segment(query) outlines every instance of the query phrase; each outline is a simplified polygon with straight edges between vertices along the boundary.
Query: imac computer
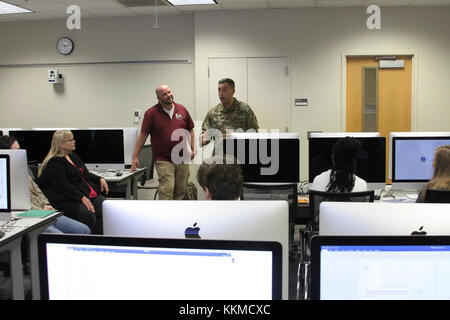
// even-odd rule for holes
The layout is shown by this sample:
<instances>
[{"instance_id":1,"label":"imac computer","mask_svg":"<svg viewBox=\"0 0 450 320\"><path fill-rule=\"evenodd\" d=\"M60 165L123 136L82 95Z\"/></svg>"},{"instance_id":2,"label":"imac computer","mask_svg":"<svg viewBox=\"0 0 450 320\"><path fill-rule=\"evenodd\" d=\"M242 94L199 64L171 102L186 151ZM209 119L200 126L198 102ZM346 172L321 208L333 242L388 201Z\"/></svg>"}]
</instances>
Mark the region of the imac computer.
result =
<instances>
[{"instance_id":1,"label":"imac computer","mask_svg":"<svg viewBox=\"0 0 450 320\"><path fill-rule=\"evenodd\" d=\"M132 156L138 135L138 128L136 127L126 127L120 128L116 127L118 128L86 128L89 130L106 130L104 129L112 130L116 130L118 129L123 130L124 148L124 165L127 166L131 166L132 162Z\"/></svg>"},{"instance_id":2,"label":"imac computer","mask_svg":"<svg viewBox=\"0 0 450 320\"><path fill-rule=\"evenodd\" d=\"M7 220L11 219L11 199L10 178L10 160L9 155L5 154L0 154L0 221Z\"/></svg>"},{"instance_id":3,"label":"imac computer","mask_svg":"<svg viewBox=\"0 0 450 320\"><path fill-rule=\"evenodd\" d=\"M352 202L322 202L320 205L320 218L319 235L326 235L424 235L450 235L450 213L448 204L432 203L398 203L388 202L362 203Z\"/></svg>"},{"instance_id":4,"label":"imac computer","mask_svg":"<svg viewBox=\"0 0 450 320\"><path fill-rule=\"evenodd\" d=\"M31 208L30 197L30 192L28 180L28 172L27 151L23 149L11 150L0 150L0 154L5 154L9 155L10 161L11 183L11 210L28 210Z\"/></svg>"},{"instance_id":5,"label":"imac computer","mask_svg":"<svg viewBox=\"0 0 450 320\"><path fill-rule=\"evenodd\" d=\"M120 170L124 168L123 130L71 130L74 136L76 148L74 152L78 154L89 169L106 170ZM50 149L51 143L55 130L43 130L22 130L10 131L10 135L15 137L19 142L22 148L27 150L28 158L28 162L41 163Z\"/></svg>"},{"instance_id":6,"label":"imac computer","mask_svg":"<svg viewBox=\"0 0 450 320\"><path fill-rule=\"evenodd\" d=\"M46 300L200 300L264 300L281 299L281 245L276 242L198 240L131 238L121 237L42 234L38 238L40 269L41 297Z\"/></svg>"},{"instance_id":7,"label":"imac computer","mask_svg":"<svg viewBox=\"0 0 450 320\"><path fill-rule=\"evenodd\" d=\"M417 135L413 136L392 136L392 152L391 156L392 162L392 188L395 190L412 190L419 191L433 176L434 169L433 166L433 161L436 148L445 145L450 145L450 132L448 135L432 136Z\"/></svg>"},{"instance_id":8,"label":"imac computer","mask_svg":"<svg viewBox=\"0 0 450 320\"><path fill-rule=\"evenodd\" d=\"M18 141L22 149L25 149L27 152L28 163L33 163L40 164L44 159L50 150L52 138L55 130L10 130L8 135L15 137Z\"/></svg>"},{"instance_id":9,"label":"imac computer","mask_svg":"<svg viewBox=\"0 0 450 320\"><path fill-rule=\"evenodd\" d=\"M381 137L378 133L367 133L363 132L355 133L344 132L340 133L311 133L308 143L308 154L309 182L312 183L317 175L332 168L332 162L331 155L334 144L340 139L347 136L351 136L361 143L361 150L357 157L357 168L356 175L367 182L368 188L372 190L379 190L385 188L386 178L386 141L385 137Z\"/></svg>"},{"instance_id":10,"label":"imac computer","mask_svg":"<svg viewBox=\"0 0 450 320\"><path fill-rule=\"evenodd\" d=\"M392 141L394 137L439 137L444 136L450 137L450 132L390 132L389 137L389 159L388 164L389 162L388 178L392 180L392 156L393 152L392 147Z\"/></svg>"},{"instance_id":11,"label":"imac computer","mask_svg":"<svg viewBox=\"0 0 450 320\"><path fill-rule=\"evenodd\" d=\"M230 134L223 144L223 152L235 156L242 167L244 182L257 183L298 183L299 179L300 153L299 155L300 142L298 137L298 133L272 132L262 133L239 133L235 132Z\"/></svg>"},{"instance_id":12,"label":"imac computer","mask_svg":"<svg viewBox=\"0 0 450 320\"><path fill-rule=\"evenodd\" d=\"M106 200L103 204L103 231L105 235L116 236L183 239L188 238L229 240L276 241L282 245L283 265L283 299L288 299L288 285L289 213L288 205L286 201L169 201L135 200Z\"/></svg>"},{"instance_id":13,"label":"imac computer","mask_svg":"<svg viewBox=\"0 0 450 320\"><path fill-rule=\"evenodd\" d=\"M108 170L120 170L124 169L124 133L122 129L99 129L95 130L84 129L82 130L74 130L73 132L76 143L76 148L75 152L81 157L89 170L105 171Z\"/></svg>"},{"instance_id":14,"label":"imac computer","mask_svg":"<svg viewBox=\"0 0 450 320\"><path fill-rule=\"evenodd\" d=\"M311 295L314 300L444 300L450 299L450 278L448 274L450 263L450 236L440 236L415 237L407 236L336 236L332 237L324 236L312 237L311 246Z\"/></svg>"}]
</instances>

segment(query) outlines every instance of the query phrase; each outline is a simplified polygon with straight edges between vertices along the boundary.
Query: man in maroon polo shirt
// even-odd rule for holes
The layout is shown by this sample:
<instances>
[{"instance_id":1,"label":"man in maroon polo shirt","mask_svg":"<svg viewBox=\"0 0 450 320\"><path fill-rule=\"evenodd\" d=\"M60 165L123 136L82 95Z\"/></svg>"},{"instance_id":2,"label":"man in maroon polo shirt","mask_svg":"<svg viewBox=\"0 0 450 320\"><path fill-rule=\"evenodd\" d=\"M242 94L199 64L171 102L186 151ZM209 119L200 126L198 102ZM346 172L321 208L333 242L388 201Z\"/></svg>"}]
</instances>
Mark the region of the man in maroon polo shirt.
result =
<instances>
[{"instance_id":1,"label":"man in maroon polo shirt","mask_svg":"<svg viewBox=\"0 0 450 320\"><path fill-rule=\"evenodd\" d=\"M174 102L173 95L170 88L166 85L159 85L156 90L156 95L159 103L148 109L145 113L140 132L137 139L132 158L132 165L131 170L134 171L139 165L138 155L150 133L152 150L159 182L158 192L160 200L183 200L186 192L186 188L189 176L189 166L188 162L194 157L196 152L193 127L194 129L194 124L187 109L182 105ZM192 150L188 155L187 144L188 140Z\"/></svg>"}]
</instances>

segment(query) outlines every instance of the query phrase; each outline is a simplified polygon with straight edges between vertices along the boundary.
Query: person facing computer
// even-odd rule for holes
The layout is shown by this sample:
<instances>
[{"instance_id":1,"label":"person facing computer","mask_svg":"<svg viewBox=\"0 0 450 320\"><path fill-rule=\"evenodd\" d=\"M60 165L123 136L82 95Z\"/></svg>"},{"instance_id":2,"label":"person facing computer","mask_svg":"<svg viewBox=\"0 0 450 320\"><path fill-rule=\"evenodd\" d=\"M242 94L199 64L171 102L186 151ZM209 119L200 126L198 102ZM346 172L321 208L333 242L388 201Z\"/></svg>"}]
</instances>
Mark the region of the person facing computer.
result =
<instances>
[{"instance_id":1,"label":"person facing computer","mask_svg":"<svg viewBox=\"0 0 450 320\"><path fill-rule=\"evenodd\" d=\"M311 187L310 188L311 190L331 192L354 192L367 191L367 185L366 181L362 179L355 174L356 170L357 158L359 152L360 146L358 141L351 137L345 137L338 140L333 147L332 152L332 159L333 167L329 170L326 171L315 177Z\"/></svg>"},{"instance_id":2,"label":"person facing computer","mask_svg":"<svg viewBox=\"0 0 450 320\"><path fill-rule=\"evenodd\" d=\"M200 185L205 191L207 199L216 200L239 200L242 192L243 176L241 167L236 158L227 154L220 154L207 159L203 163L199 168L197 175L197 179Z\"/></svg>"},{"instance_id":3,"label":"person facing computer","mask_svg":"<svg viewBox=\"0 0 450 320\"><path fill-rule=\"evenodd\" d=\"M424 202L426 198L426 194L428 190L445 190L450 191L450 145L446 145L436 148L432 166L433 164L434 171L432 179L426 184L419 194L416 202Z\"/></svg>"}]
</instances>

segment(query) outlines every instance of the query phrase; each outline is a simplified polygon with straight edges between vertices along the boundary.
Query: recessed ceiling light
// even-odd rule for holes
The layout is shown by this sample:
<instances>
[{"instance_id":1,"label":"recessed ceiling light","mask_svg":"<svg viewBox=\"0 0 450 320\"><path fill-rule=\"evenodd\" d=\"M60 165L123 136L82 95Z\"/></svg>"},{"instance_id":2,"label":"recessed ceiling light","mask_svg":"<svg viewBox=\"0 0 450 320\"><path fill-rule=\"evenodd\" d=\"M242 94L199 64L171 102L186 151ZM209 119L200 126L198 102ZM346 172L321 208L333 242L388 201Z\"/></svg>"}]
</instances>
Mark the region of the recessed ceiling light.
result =
<instances>
[{"instance_id":1,"label":"recessed ceiling light","mask_svg":"<svg viewBox=\"0 0 450 320\"><path fill-rule=\"evenodd\" d=\"M203 5L212 4L216 4L218 3L214 0L166 0L166 1L175 6L190 5Z\"/></svg>"},{"instance_id":2,"label":"recessed ceiling light","mask_svg":"<svg viewBox=\"0 0 450 320\"><path fill-rule=\"evenodd\" d=\"M5 14L24 13L30 13L33 11L26 9L22 8L8 3L1 1L0 2L0 14Z\"/></svg>"}]
</instances>

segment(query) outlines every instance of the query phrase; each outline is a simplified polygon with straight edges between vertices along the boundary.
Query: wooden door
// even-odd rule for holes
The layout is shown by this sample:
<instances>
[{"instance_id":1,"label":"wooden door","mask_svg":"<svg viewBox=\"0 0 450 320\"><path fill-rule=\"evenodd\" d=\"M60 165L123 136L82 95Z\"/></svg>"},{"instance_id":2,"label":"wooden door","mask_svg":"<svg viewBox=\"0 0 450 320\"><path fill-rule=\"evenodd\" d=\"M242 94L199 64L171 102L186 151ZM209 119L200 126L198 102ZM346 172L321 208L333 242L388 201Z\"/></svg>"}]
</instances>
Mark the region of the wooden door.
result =
<instances>
[{"instance_id":1,"label":"wooden door","mask_svg":"<svg viewBox=\"0 0 450 320\"><path fill-rule=\"evenodd\" d=\"M406 132L411 131L412 86L412 57L397 56L397 60L404 60L404 68L387 69L383 68L378 68L378 61L374 57L347 57L346 74L346 132L362 132L362 119L363 69L366 67L376 67L378 72L377 109L377 130L382 136L386 137L386 177L388 177L389 159L389 132ZM389 178L386 183L390 183Z\"/></svg>"}]
</instances>

